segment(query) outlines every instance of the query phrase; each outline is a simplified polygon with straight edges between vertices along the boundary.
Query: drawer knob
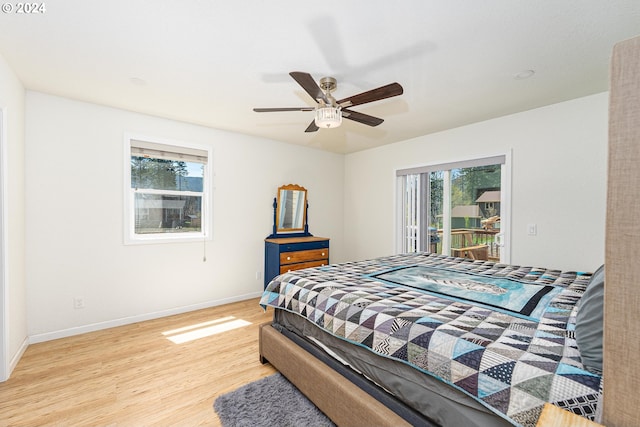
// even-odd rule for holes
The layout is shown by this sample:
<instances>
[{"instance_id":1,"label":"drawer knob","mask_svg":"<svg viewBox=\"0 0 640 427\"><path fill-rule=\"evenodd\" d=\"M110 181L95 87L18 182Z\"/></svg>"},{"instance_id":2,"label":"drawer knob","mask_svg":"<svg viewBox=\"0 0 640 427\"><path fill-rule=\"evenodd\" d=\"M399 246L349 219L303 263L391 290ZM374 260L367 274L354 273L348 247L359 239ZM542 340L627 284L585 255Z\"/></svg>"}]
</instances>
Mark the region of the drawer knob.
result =
<instances>
[{"instance_id":1,"label":"drawer knob","mask_svg":"<svg viewBox=\"0 0 640 427\"><path fill-rule=\"evenodd\" d=\"M322 256L325 256L325 252L322 252Z\"/></svg>"},{"instance_id":2,"label":"drawer knob","mask_svg":"<svg viewBox=\"0 0 640 427\"><path fill-rule=\"evenodd\" d=\"M292 258L289 256L288 255L287 260L290 260Z\"/></svg>"}]
</instances>

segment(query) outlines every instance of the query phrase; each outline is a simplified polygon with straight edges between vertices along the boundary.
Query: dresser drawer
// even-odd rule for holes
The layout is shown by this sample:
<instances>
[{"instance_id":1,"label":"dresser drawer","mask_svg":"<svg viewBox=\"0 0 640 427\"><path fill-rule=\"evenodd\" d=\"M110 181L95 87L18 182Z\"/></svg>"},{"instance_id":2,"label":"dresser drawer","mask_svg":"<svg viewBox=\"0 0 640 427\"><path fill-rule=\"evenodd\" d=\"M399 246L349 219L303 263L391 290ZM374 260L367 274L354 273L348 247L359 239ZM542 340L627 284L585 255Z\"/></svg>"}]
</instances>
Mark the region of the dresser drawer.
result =
<instances>
[{"instance_id":1,"label":"dresser drawer","mask_svg":"<svg viewBox=\"0 0 640 427\"><path fill-rule=\"evenodd\" d=\"M313 249L324 248L329 248L329 240L324 241L302 242L295 243L281 244L280 247L280 252L287 252L307 250Z\"/></svg>"},{"instance_id":2,"label":"dresser drawer","mask_svg":"<svg viewBox=\"0 0 640 427\"><path fill-rule=\"evenodd\" d=\"M281 265L280 270L280 274L286 273L291 271L304 269L307 268L317 267L327 265L328 263L326 259L320 260L305 262L297 263L295 264Z\"/></svg>"},{"instance_id":3,"label":"dresser drawer","mask_svg":"<svg viewBox=\"0 0 640 427\"><path fill-rule=\"evenodd\" d=\"M329 248L322 248L321 249L305 250L301 251L289 252L284 252L280 254L280 262L281 266L287 264L307 262L307 261L322 260L326 263L326 261L329 257Z\"/></svg>"}]
</instances>

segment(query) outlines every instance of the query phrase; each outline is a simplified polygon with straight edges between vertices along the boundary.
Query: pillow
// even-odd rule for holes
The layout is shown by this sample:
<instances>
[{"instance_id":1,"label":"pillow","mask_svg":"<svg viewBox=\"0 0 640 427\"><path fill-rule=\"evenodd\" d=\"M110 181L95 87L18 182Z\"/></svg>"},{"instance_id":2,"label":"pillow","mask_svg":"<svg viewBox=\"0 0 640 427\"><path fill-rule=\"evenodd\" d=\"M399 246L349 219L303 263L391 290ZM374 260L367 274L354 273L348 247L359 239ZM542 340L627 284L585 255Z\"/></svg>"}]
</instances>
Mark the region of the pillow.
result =
<instances>
[{"instance_id":1,"label":"pillow","mask_svg":"<svg viewBox=\"0 0 640 427\"><path fill-rule=\"evenodd\" d=\"M579 303L579 308L576 316L575 333L576 342L580 351L583 363L588 370L600 373L602 371L603 355L603 315L604 293L604 265L597 270L593 274L583 296Z\"/></svg>"}]
</instances>

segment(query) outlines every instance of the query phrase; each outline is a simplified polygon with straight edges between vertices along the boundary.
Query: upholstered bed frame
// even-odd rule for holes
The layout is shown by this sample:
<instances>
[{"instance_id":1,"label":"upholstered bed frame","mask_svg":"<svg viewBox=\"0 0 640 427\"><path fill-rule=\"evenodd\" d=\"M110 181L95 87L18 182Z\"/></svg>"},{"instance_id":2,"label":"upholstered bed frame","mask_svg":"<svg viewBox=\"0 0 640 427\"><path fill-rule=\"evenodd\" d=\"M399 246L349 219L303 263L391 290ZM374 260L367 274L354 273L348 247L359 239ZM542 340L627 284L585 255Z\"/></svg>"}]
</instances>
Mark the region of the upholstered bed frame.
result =
<instances>
[{"instance_id":1,"label":"upholstered bed frame","mask_svg":"<svg viewBox=\"0 0 640 427\"><path fill-rule=\"evenodd\" d=\"M608 427L639 426L640 394L637 389L640 381L640 269L638 258L640 251L640 199L638 190L640 186L640 36L615 45L612 56L609 119L608 181L605 262L604 353L603 375L604 379L604 424ZM620 369L621 365L632 369Z\"/></svg>"},{"instance_id":2,"label":"upholstered bed frame","mask_svg":"<svg viewBox=\"0 0 640 427\"><path fill-rule=\"evenodd\" d=\"M638 219L640 200L637 193L640 186L640 37L617 44L614 49L611 70L608 191L607 202L607 237L605 259L606 266L604 360L604 377L606 381L603 410L604 424L609 427L637 426L640 397L636 387L640 382L640 310L640 264L635 259L640 253L640 223ZM260 357L271 364L293 383L339 426L357 425L400 426L410 424L379 401L319 360L312 357L296 343L268 324L260 328ZM636 367L630 371L617 369L618 365ZM617 331L614 335L606 331Z\"/></svg>"},{"instance_id":3,"label":"upholstered bed frame","mask_svg":"<svg viewBox=\"0 0 640 427\"><path fill-rule=\"evenodd\" d=\"M370 425L381 426L407 426L411 425L406 421L352 382L318 359L310 356L308 352L290 339L272 327L270 323L260 326L260 357L263 362L268 362L278 370L317 406L321 410L339 426Z\"/></svg>"}]
</instances>

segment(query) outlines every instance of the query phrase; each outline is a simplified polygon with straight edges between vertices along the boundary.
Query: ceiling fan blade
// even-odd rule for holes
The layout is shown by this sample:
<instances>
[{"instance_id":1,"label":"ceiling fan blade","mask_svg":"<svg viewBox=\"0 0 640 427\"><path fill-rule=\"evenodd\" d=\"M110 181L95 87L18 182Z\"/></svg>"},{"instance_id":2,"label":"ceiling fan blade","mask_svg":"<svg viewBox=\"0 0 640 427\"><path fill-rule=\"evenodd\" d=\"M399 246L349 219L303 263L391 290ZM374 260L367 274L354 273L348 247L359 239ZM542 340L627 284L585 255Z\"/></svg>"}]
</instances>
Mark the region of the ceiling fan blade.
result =
<instances>
[{"instance_id":1,"label":"ceiling fan blade","mask_svg":"<svg viewBox=\"0 0 640 427\"><path fill-rule=\"evenodd\" d=\"M342 109L342 114L343 118L355 121L366 125L373 126L377 126L384 122L384 120L379 118L362 113L345 109Z\"/></svg>"},{"instance_id":2,"label":"ceiling fan blade","mask_svg":"<svg viewBox=\"0 0 640 427\"><path fill-rule=\"evenodd\" d=\"M397 83L393 83L374 89L337 101L338 104L347 107L359 105L375 101L400 95L403 93L403 89L401 85Z\"/></svg>"},{"instance_id":3,"label":"ceiling fan blade","mask_svg":"<svg viewBox=\"0 0 640 427\"><path fill-rule=\"evenodd\" d=\"M301 72L294 71L289 73L292 78L317 102L317 99L322 99L326 103L330 103L326 96L313 78L309 73Z\"/></svg>"},{"instance_id":4,"label":"ceiling fan blade","mask_svg":"<svg viewBox=\"0 0 640 427\"><path fill-rule=\"evenodd\" d=\"M315 124L315 120L313 120L305 130L305 132L315 132L319 130L319 127Z\"/></svg>"},{"instance_id":5,"label":"ceiling fan blade","mask_svg":"<svg viewBox=\"0 0 640 427\"><path fill-rule=\"evenodd\" d=\"M293 111L312 111L315 109L312 107L293 107L291 108L253 108L254 113L255 112L274 112Z\"/></svg>"}]
</instances>

